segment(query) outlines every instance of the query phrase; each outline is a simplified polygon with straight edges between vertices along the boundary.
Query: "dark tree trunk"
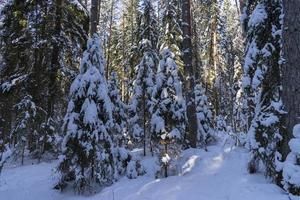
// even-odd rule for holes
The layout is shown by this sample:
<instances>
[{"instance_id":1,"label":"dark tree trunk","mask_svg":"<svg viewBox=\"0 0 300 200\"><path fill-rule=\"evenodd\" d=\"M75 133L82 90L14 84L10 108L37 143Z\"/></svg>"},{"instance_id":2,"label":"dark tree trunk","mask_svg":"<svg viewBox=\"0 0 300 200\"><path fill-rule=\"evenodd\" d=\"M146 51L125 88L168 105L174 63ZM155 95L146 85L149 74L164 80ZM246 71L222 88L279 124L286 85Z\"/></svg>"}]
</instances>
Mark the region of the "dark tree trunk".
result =
<instances>
[{"instance_id":1,"label":"dark tree trunk","mask_svg":"<svg viewBox=\"0 0 300 200\"><path fill-rule=\"evenodd\" d=\"M192 36L191 25L191 4L190 0L182 0L182 20L183 40L182 47L184 67L185 83L185 87L187 106L188 129L188 133L186 137L189 146L195 148L197 143L197 129L196 110L195 105L193 100L194 98L194 87L195 83L194 76L194 72L192 64L192 44L191 40Z\"/></svg>"},{"instance_id":2,"label":"dark tree trunk","mask_svg":"<svg viewBox=\"0 0 300 200\"><path fill-rule=\"evenodd\" d=\"M198 34L197 36L197 24L194 18L193 14L191 14L192 16L192 20L191 18L192 24L192 39L193 51L192 49L193 56L194 70L195 84L202 83L204 83L203 79L202 81L203 70L203 66L201 60L199 56L199 50L200 38ZM191 5L191 6L193 10L194 4Z\"/></svg>"},{"instance_id":3,"label":"dark tree trunk","mask_svg":"<svg viewBox=\"0 0 300 200\"><path fill-rule=\"evenodd\" d=\"M52 44L53 48L52 53L51 64L49 74L49 83L48 88L49 86L49 97L48 102L47 113L48 119L52 117L54 113L54 104L56 99L57 87L58 89L57 80L57 74L60 66L59 59L59 48L60 44L59 40L61 32L62 12L62 8L64 1L65 0L56 0L56 8L55 19L56 21L54 33L55 37Z\"/></svg>"},{"instance_id":4,"label":"dark tree trunk","mask_svg":"<svg viewBox=\"0 0 300 200\"><path fill-rule=\"evenodd\" d=\"M300 122L300 65L299 67L300 59L300 0L283 0L284 14L283 42L283 51L285 62L282 68L282 82L283 90L282 92L283 102L285 106L285 110L287 111L286 119L286 123L287 133L284 138L283 142L282 149L283 158L285 158L290 151L288 143L292 135L292 130L294 126Z\"/></svg>"},{"instance_id":5,"label":"dark tree trunk","mask_svg":"<svg viewBox=\"0 0 300 200\"><path fill-rule=\"evenodd\" d=\"M98 18L98 11L99 5L98 0L92 0L91 3L91 9L90 24L91 28L90 26L90 34L91 36L95 33L97 32Z\"/></svg>"},{"instance_id":6,"label":"dark tree trunk","mask_svg":"<svg viewBox=\"0 0 300 200\"><path fill-rule=\"evenodd\" d=\"M244 4L244 0L239 0L239 4L240 14L243 12ZM238 0L236 0L236 1L237 1Z\"/></svg>"}]
</instances>

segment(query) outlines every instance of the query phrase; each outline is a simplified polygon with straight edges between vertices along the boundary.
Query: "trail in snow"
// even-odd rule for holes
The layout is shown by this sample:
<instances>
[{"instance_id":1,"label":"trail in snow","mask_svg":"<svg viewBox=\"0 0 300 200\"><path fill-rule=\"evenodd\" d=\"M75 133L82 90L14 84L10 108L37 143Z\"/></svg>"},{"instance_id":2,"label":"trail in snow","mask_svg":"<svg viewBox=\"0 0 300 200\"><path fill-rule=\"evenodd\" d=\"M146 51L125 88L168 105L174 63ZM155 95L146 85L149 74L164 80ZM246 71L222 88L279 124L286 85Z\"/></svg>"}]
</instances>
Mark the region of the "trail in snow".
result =
<instances>
[{"instance_id":1,"label":"trail in snow","mask_svg":"<svg viewBox=\"0 0 300 200\"><path fill-rule=\"evenodd\" d=\"M72 192L62 193L52 190L53 182L53 178L51 178L52 170L56 163L49 164L45 163L37 165L8 169L3 172L0 183L0 200L7 200L79 200L83 199L94 200L189 200L289 200L287 196L280 188L273 184L267 182L261 174L249 175L246 170L247 152L243 149L239 148L233 149L224 149L219 146L211 146L207 152L196 149L191 149L184 152L184 157L188 159L184 167L182 175L156 180L147 176L140 177L134 180L129 180L125 177L110 187L105 188L102 192L93 196L85 197L75 196Z\"/></svg>"}]
</instances>

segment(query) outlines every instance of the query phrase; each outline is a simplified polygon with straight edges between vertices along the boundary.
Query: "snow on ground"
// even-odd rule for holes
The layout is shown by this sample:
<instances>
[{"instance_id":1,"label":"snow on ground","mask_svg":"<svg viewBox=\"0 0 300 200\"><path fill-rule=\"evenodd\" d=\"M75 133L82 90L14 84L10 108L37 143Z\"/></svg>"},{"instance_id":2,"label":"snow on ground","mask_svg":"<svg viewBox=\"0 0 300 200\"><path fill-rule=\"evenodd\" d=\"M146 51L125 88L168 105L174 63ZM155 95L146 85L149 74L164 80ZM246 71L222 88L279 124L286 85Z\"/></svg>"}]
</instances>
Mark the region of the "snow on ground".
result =
<instances>
[{"instance_id":1,"label":"snow on ground","mask_svg":"<svg viewBox=\"0 0 300 200\"><path fill-rule=\"evenodd\" d=\"M287 195L277 186L267 182L262 174L251 175L247 173L246 168L247 159L248 155L245 149L239 148L232 149L219 146L212 146L208 148L208 152L196 149L191 149L184 152L183 157L184 163L181 175L171 177L164 179L155 179L146 175L137 179L130 180L125 177L110 187L105 188L102 192L93 196L86 197L76 196L72 192L62 193L51 189L54 183L53 172L56 163L43 163L36 165L26 165L28 166L9 168L4 171L0 178L0 200L100 200L197 200L288 200ZM149 157L146 162L152 162Z\"/></svg>"}]
</instances>

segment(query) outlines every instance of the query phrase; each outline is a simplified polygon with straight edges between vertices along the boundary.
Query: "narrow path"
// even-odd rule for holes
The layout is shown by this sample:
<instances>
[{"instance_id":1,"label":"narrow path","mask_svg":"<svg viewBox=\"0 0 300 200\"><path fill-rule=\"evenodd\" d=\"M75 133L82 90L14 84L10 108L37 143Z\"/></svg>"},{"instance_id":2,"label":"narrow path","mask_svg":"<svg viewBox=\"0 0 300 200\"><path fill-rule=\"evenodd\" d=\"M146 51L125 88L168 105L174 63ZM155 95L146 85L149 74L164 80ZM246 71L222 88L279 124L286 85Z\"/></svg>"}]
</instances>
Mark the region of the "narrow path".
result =
<instances>
[{"instance_id":1,"label":"narrow path","mask_svg":"<svg viewBox=\"0 0 300 200\"><path fill-rule=\"evenodd\" d=\"M145 177L131 181L131 186L127 187L130 183L121 181L112 187L107 189L97 196L101 199L112 199L112 193L114 193L115 200L288 200L288 198L282 190L275 185L268 183L262 175L249 175L246 170L247 154L245 150L239 148L231 150L230 148L224 149L218 146L209 147L209 153L197 150L187 153L191 155L190 159L191 163L196 162L191 171L181 176L175 176L165 179L148 181Z\"/></svg>"}]
</instances>

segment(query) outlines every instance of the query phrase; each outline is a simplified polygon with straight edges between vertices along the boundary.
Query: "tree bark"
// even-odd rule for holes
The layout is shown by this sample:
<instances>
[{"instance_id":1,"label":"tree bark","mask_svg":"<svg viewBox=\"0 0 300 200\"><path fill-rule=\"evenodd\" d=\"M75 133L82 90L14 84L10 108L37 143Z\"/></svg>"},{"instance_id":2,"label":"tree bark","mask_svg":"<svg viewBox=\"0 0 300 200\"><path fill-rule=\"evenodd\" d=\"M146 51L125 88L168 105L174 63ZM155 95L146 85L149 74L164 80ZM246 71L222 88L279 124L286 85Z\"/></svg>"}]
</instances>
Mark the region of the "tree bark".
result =
<instances>
[{"instance_id":1,"label":"tree bark","mask_svg":"<svg viewBox=\"0 0 300 200\"><path fill-rule=\"evenodd\" d=\"M244 0L239 0L239 5L240 13L238 14L242 14L243 12L244 4L245 6Z\"/></svg>"},{"instance_id":2,"label":"tree bark","mask_svg":"<svg viewBox=\"0 0 300 200\"><path fill-rule=\"evenodd\" d=\"M194 87L195 83L194 72L192 64L192 44L191 40L192 36L191 23L191 4L190 0L182 0L182 24L183 38L182 47L184 67L185 83L185 87L187 106L188 129L188 133L186 137L189 146L195 148L197 144L197 127L196 110L194 100Z\"/></svg>"},{"instance_id":3,"label":"tree bark","mask_svg":"<svg viewBox=\"0 0 300 200\"><path fill-rule=\"evenodd\" d=\"M283 102L285 106L285 110L287 111L286 120L286 125L287 133L283 139L282 152L284 159L289 152L289 147L288 142L292 136L292 132L294 125L300 123L300 55L300 0L284 0L283 3L284 15L283 38L283 56L285 61L282 67L282 84L283 88L282 95Z\"/></svg>"},{"instance_id":4,"label":"tree bark","mask_svg":"<svg viewBox=\"0 0 300 200\"><path fill-rule=\"evenodd\" d=\"M53 47L51 62L51 64L49 74L49 86L48 84L49 90L49 95L47 113L47 117L48 119L53 117L54 113L54 107L58 85L57 84L57 74L60 67L59 58L59 50L60 44L59 40L61 32L62 14L62 9L64 2L64 0L56 0L56 10L55 17L56 21L55 28L55 38L52 45Z\"/></svg>"},{"instance_id":5,"label":"tree bark","mask_svg":"<svg viewBox=\"0 0 300 200\"><path fill-rule=\"evenodd\" d=\"M107 49L107 62L106 77L107 81L109 78L109 70L111 66L111 45L112 35L112 31L114 20L113 22L114 18L114 14L115 2L114 0L111 3L110 13L109 26L109 31L108 29L109 33Z\"/></svg>"},{"instance_id":6,"label":"tree bark","mask_svg":"<svg viewBox=\"0 0 300 200\"><path fill-rule=\"evenodd\" d=\"M91 3L91 9L90 24L91 28L90 26L90 34L91 36L95 33L97 32L98 18L98 11L99 5L98 0L92 0Z\"/></svg>"}]
</instances>

